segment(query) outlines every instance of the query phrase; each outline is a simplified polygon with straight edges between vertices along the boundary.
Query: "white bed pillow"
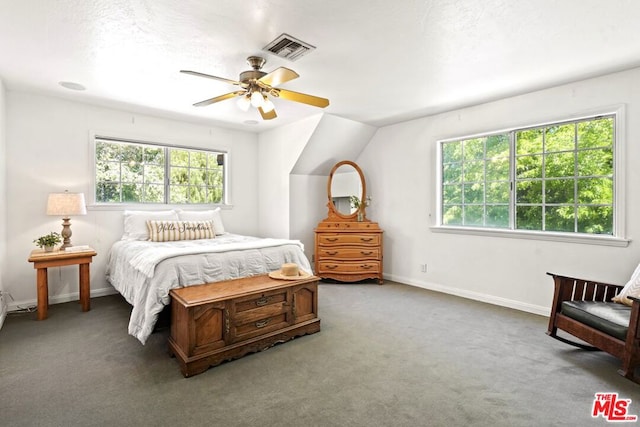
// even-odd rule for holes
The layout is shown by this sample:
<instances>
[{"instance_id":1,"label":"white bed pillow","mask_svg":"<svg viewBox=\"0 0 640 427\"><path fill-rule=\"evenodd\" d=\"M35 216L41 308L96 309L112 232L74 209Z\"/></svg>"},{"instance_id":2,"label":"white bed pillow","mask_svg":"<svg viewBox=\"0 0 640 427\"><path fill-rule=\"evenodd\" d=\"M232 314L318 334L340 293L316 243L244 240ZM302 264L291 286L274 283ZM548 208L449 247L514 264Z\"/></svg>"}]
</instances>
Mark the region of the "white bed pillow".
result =
<instances>
[{"instance_id":1,"label":"white bed pillow","mask_svg":"<svg viewBox=\"0 0 640 427\"><path fill-rule=\"evenodd\" d=\"M178 210L178 215L180 220L185 221L205 221L209 220L213 221L213 225L216 235L221 235L225 233L225 231L220 212L222 211L219 207L212 210L188 211L182 210Z\"/></svg>"},{"instance_id":2,"label":"white bed pillow","mask_svg":"<svg viewBox=\"0 0 640 427\"><path fill-rule=\"evenodd\" d=\"M212 220L204 221L175 221L153 220L148 220L146 223L148 228L149 240L155 242L162 242L184 240L188 240L211 239L215 238L214 228Z\"/></svg>"},{"instance_id":3,"label":"white bed pillow","mask_svg":"<svg viewBox=\"0 0 640 427\"><path fill-rule=\"evenodd\" d=\"M619 294L615 297L613 299L614 302L618 302L630 306L632 305L632 300L629 299L628 296L632 296L640 299L640 263L636 268L631 277Z\"/></svg>"},{"instance_id":4,"label":"white bed pillow","mask_svg":"<svg viewBox=\"0 0 640 427\"><path fill-rule=\"evenodd\" d=\"M175 220L179 220L176 210L150 211L140 211L124 210L124 233L121 240L148 240L149 236L146 222L149 220L165 220L170 221Z\"/></svg>"}]
</instances>

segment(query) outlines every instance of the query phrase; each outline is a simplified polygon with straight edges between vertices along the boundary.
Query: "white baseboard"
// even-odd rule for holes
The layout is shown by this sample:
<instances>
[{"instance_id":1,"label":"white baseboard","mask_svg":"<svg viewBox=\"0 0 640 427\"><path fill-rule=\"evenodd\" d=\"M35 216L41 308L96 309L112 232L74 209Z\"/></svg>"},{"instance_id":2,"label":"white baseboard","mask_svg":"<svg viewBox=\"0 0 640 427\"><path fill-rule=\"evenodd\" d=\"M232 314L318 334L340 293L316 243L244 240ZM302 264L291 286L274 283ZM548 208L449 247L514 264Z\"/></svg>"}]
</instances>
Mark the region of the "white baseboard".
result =
<instances>
[{"instance_id":1,"label":"white baseboard","mask_svg":"<svg viewBox=\"0 0 640 427\"><path fill-rule=\"evenodd\" d=\"M470 291L453 288L429 282L421 281L406 277L401 276L384 274L384 278L393 281L405 284L435 291L496 305L510 308L543 316L548 317L550 313L550 307L538 306L504 298Z\"/></svg>"},{"instance_id":2,"label":"white baseboard","mask_svg":"<svg viewBox=\"0 0 640 427\"><path fill-rule=\"evenodd\" d=\"M413 286L457 296L496 305L510 308L543 316L548 317L550 313L550 307L538 306L517 301L485 294L453 288L429 282L421 281L406 277L396 275L384 274L384 279ZM79 300L79 292L71 293L49 297L49 304L55 304ZM23 308L37 305L37 299L14 302L8 305L8 311L14 311ZM97 297L115 294L118 293L114 288L110 287L95 290L91 290L91 297ZM0 329L7 311L2 312L2 301L0 301Z\"/></svg>"},{"instance_id":3,"label":"white baseboard","mask_svg":"<svg viewBox=\"0 0 640 427\"><path fill-rule=\"evenodd\" d=\"M75 292L71 293L52 296L49 296L49 304L56 304L79 300L79 292ZM14 301L8 306L8 311L14 311L29 307L37 306L37 299L30 299L32 300ZM91 289L90 296L92 298L116 294L117 292L114 288L110 287L95 290Z\"/></svg>"},{"instance_id":4,"label":"white baseboard","mask_svg":"<svg viewBox=\"0 0 640 427\"><path fill-rule=\"evenodd\" d=\"M2 327L8 311L7 303L6 302L6 297L1 291L0 294L0 330Z\"/></svg>"}]
</instances>

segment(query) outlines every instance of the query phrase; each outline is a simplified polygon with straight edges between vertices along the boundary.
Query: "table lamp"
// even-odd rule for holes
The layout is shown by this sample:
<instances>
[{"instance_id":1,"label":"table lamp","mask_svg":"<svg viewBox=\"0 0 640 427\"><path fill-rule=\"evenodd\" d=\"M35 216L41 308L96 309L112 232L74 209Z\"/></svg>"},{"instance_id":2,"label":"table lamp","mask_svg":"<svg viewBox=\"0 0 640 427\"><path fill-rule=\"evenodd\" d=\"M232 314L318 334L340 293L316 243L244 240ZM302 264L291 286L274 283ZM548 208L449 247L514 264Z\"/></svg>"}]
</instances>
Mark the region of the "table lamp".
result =
<instances>
[{"instance_id":1,"label":"table lamp","mask_svg":"<svg viewBox=\"0 0 640 427\"><path fill-rule=\"evenodd\" d=\"M46 214L49 215L63 216L63 228L61 234L63 240L63 244L60 248L60 250L64 250L68 247L72 246L71 243L70 238L72 234L70 227L70 216L79 215L86 215L87 211L86 210L84 194L82 193L70 193L67 190L63 193L53 193L49 194L48 198Z\"/></svg>"}]
</instances>

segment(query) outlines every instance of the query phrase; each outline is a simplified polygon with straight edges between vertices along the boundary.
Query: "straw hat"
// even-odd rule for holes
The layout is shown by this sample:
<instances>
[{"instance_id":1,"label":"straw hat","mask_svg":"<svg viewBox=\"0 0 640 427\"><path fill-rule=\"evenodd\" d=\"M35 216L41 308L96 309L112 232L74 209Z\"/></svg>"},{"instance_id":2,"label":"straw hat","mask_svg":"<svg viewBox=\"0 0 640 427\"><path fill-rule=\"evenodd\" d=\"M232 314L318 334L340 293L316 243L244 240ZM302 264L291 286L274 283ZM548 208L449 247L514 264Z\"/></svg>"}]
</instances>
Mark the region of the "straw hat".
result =
<instances>
[{"instance_id":1,"label":"straw hat","mask_svg":"<svg viewBox=\"0 0 640 427\"><path fill-rule=\"evenodd\" d=\"M310 276L310 274L304 271L299 269L298 265L294 263L286 263L281 266L280 270L274 271L269 273L269 277L276 279L289 280L296 280Z\"/></svg>"}]
</instances>

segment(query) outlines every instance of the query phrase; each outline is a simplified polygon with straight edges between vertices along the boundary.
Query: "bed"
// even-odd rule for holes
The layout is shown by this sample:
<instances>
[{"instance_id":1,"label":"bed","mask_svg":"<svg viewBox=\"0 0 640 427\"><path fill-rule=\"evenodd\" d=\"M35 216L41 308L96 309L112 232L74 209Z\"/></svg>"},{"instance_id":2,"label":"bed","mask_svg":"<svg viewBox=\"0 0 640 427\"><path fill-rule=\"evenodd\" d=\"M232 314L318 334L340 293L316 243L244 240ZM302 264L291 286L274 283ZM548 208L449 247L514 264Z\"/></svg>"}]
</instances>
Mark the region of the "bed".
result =
<instances>
[{"instance_id":1,"label":"bed","mask_svg":"<svg viewBox=\"0 0 640 427\"><path fill-rule=\"evenodd\" d=\"M109 251L106 272L107 281L133 306L127 331L144 345L153 330L159 314L170 301L169 293L171 289L262 274L277 270L285 263L295 263L306 272L312 271L301 242L296 240L264 238L234 234L225 231L217 210L193 212L174 211L170 214L154 212L125 211L125 232L122 239L114 243ZM213 214L216 220L211 222L215 231L214 235L196 238L164 241L150 240L153 233L148 227L150 223L169 224L184 224L185 218L205 218ZM140 224L145 224L144 232Z\"/></svg>"}]
</instances>

